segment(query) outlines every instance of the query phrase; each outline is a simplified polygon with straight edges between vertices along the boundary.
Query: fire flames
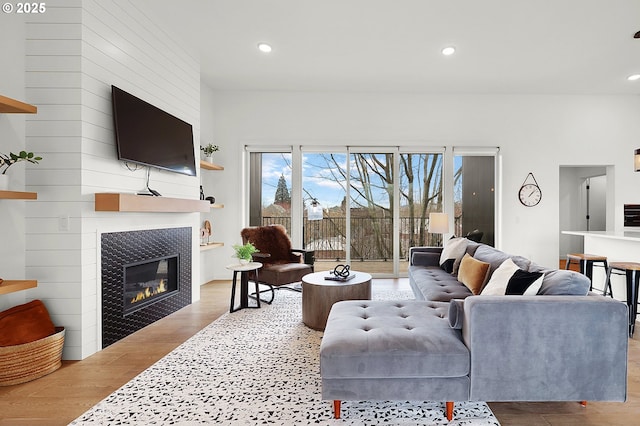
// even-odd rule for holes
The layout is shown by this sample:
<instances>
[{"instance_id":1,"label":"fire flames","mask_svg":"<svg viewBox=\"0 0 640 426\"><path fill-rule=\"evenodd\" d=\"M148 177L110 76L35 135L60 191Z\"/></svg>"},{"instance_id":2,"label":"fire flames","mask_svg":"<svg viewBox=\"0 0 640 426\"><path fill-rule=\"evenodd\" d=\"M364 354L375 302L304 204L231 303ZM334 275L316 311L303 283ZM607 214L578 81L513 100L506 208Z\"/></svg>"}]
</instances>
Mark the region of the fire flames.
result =
<instances>
[{"instance_id":1,"label":"fire flames","mask_svg":"<svg viewBox=\"0 0 640 426\"><path fill-rule=\"evenodd\" d=\"M137 293L135 297L132 298L131 303L132 304L136 303L156 295L163 293L167 291L167 279L161 279L159 284L154 291L151 287L147 287L143 290Z\"/></svg>"}]
</instances>

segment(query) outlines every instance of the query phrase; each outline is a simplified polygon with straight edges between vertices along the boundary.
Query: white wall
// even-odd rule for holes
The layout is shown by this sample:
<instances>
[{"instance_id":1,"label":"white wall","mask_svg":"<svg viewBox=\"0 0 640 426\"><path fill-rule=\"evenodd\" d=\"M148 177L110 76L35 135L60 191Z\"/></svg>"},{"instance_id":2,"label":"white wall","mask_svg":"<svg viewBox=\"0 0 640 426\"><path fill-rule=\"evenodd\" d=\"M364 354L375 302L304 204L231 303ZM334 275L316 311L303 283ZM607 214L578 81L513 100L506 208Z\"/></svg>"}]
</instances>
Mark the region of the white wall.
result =
<instances>
[{"instance_id":1,"label":"white wall","mask_svg":"<svg viewBox=\"0 0 640 426\"><path fill-rule=\"evenodd\" d=\"M242 182L242 150L244 145L277 145L300 144L335 146L341 145L476 146L499 146L502 159L501 239L496 243L505 251L526 256L541 264L555 267L558 262L559 230L559 165L615 165L614 227L621 230L623 203L640 202L640 175L633 172L633 152L640 139L640 97L632 96L432 95L408 94L203 91L202 120L213 122L213 135L225 156L225 177L230 182ZM217 184L215 197L225 201L226 208L217 218L224 223L224 242L238 241L243 215L238 186ZM534 208L522 207L517 198L518 189L529 172L533 172L544 193L541 203ZM231 254L230 249L215 253L215 277L228 277L228 273L220 266ZM210 102L211 109L203 107Z\"/></svg>"},{"instance_id":2,"label":"white wall","mask_svg":"<svg viewBox=\"0 0 640 426\"><path fill-rule=\"evenodd\" d=\"M200 274L201 284L217 279L227 279L227 270L222 268L226 265L232 263L230 250L233 244L239 243L239 232L236 239L228 239L227 225L228 221L228 206L236 204L239 194L239 185L234 185L236 165L229 160L233 157L233 150L229 151L228 147L221 147L220 151L214 153L214 162L226 168L221 171L215 171L201 170L200 180L206 196L213 196L217 203L226 205L224 209L213 209L208 213L202 213L200 226L204 225L204 220L209 220L212 227L211 241L224 242L224 247L200 252ZM214 110L215 93L201 81L201 146L210 143L220 146L220 142L217 137L217 128ZM236 193L225 197L223 192L225 187L237 188Z\"/></svg>"},{"instance_id":3,"label":"white wall","mask_svg":"<svg viewBox=\"0 0 640 426\"><path fill-rule=\"evenodd\" d=\"M111 83L192 124L194 129L195 143L199 144L200 111L199 62L167 30L156 25L133 2L125 0L99 1L68 0L47 6L47 13L34 18L27 28L27 93L30 100L39 106L41 112L27 122L27 146L44 154L45 161L27 175L28 189L39 192L39 199L29 211L27 219L27 276L39 279L39 286L30 296L44 299L55 323L66 327L65 359L82 359L100 348L99 312L100 280L98 266L99 247L97 241L100 232L175 226L192 226L194 230L193 271L194 282L199 284L198 214L173 214L111 213L94 211L94 192L137 192L145 187L146 172L142 170L131 172L117 160L111 109ZM198 198L198 178L153 170L151 174L151 186L166 197ZM199 299L199 286L194 284L193 299ZM69 229L65 230L63 224L68 219Z\"/></svg>"},{"instance_id":4,"label":"white wall","mask_svg":"<svg viewBox=\"0 0 640 426\"><path fill-rule=\"evenodd\" d=\"M20 15L10 15L3 17L0 27L0 50L2 57L3 65L0 69L0 95L5 96L22 101L26 101L24 67L25 58L24 35L24 17ZM26 279L25 274L25 219L26 201L12 200L0 200L0 233L1 237L0 252L0 278L9 279ZM6 154L10 152L16 153L25 148L25 114L0 114L0 152ZM24 190L25 164L17 164L11 167L7 174L10 180L10 189L17 190ZM29 291L23 291L0 296L0 311L25 302Z\"/></svg>"}]
</instances>

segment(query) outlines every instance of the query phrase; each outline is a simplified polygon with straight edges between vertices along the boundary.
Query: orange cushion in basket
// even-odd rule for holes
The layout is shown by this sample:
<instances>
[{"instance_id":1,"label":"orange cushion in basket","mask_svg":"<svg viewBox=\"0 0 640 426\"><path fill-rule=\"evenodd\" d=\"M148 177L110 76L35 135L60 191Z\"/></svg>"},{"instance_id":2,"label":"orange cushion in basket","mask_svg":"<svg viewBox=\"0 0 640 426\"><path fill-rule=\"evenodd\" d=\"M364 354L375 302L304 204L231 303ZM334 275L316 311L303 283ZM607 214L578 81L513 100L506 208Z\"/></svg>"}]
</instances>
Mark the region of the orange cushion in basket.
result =
<instances>
[{"instance_id":1,"label":"orange cushion in basket","mask_svg":"<svg viewBox=\"0 0 640 426\"><path fill-rule=\"evenodd\" d=\"M55 327L44 304L39 300L34 300L25 304L13 307L0 313L0 347L16 345L32 342L51 335L55 333Z\"/></svg>"}]
</instances>

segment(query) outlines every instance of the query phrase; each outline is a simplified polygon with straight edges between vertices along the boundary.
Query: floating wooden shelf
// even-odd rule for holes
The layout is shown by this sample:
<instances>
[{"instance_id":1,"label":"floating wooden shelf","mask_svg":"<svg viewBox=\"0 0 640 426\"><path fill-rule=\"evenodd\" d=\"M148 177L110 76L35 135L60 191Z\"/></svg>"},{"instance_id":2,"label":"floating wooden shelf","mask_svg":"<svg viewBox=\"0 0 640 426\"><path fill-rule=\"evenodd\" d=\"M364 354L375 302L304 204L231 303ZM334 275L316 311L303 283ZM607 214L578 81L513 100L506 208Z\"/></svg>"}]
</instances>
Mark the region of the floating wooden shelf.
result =
<instances>
[{"instance_id":1,"label":"floating wooden shelf","mask_svg":"<svg viewBox=\"0 0 640 426\"><path fill-rule=\"evenodd\" d=\"M4 191L0 190L0 199L14 199L33 200L37 199L37 193L33 192L8 191Z\"/></svg>"},{"instance_id":2,"label":"floating wooden shelf","mask_svg":"<svg viewBox=\"0 0 640 426\"><path fill-rule=\"evenodd\" d=\"M120 193L95 193L95 211L126 212L172 212L176 213L183 212L206 212L210 211L210 204L208 201L162 197L140 195Z\"/></svg>"},{"instance_id":3,"label":"floating wooden shelf","mask_svg":"<svg viewBox=\"0 0 640 426\"><path fill-rule=\"evenodd\" d=\"M208 161L200 160L200 167L204 169L211 170L224 170L224 168L223 166L207 162Z\"/></svg>"},{"instance_id":4,"label":"floating wooden shelf","mask_svg":"<svg viewBox=\"0 0 640 426\"><path fill-rule=\"evenodd\" d=\"M17 100L0 95L0 113L24 113L33 114L37 113L37 107Z\"/></svg>"},{"instance_id":5,"label":"floating wooden shelf","mask_svg":"<svg viewBox=\"0 0 640 426\"><path fill-rule=\"evenodd\" d=\"M224 243L220 242L214 242L206 245L200 245L200 252L205 251L224 246Z\"/></svg>"},{"instance_id":6,"label":"floating wooden shelf","mask_svg":"<svg viewBox=\"0 0 640 426\"><path fill-rule=\"evenodd\" d=\"M0 294L7 294L19 291L37 287L37 280L4 280L0 285Z\"/></svg>"}]
</instances>

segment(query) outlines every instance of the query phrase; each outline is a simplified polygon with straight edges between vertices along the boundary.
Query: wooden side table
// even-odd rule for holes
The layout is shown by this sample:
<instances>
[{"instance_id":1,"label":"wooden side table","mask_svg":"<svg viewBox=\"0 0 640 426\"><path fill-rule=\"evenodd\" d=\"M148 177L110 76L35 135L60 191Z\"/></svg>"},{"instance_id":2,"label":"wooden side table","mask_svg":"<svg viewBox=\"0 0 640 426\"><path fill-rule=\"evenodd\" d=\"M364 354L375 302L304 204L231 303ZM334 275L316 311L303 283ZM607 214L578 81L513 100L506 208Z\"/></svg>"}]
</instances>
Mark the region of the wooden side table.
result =
<instances>
[{"instance_id":1,"label":"wooden side table","mask_svg":"<svg viewBox=\"0 0 640 426\"><path fill-rule=\"evenodd\" d=\"M355 271L350 271L356 277L344 282L338 281L324 280L325 276L331 275L329 271L324 271L305 275L302 279L302 315L304 324L309 327L316 330L324 330L326 325L330 310L334 303L345 300L371 300L371 275L367 273Z\"/></svg>"},{"instance_id":2,"label":"wooden side table","mask_svg":"<svg viewBox=\"0 0 640 426\"><path fill-rule=\"evenodd\" d=\"M230 306L230 312L232 313L241 309L248 308L261 308L260 303L258 277L258 270L262 267L262 263L256 262L251 262L244 264L231 264L226 266L226 269L233 270L233 279ZM255 278L256 306L249 306L249 291L248 289L249 273L255 271ZM240 290L240 303L238 307L235 307L235 296L237 280L237 275L239 272L241 277Z\"/></svg>"}]
</instances>

